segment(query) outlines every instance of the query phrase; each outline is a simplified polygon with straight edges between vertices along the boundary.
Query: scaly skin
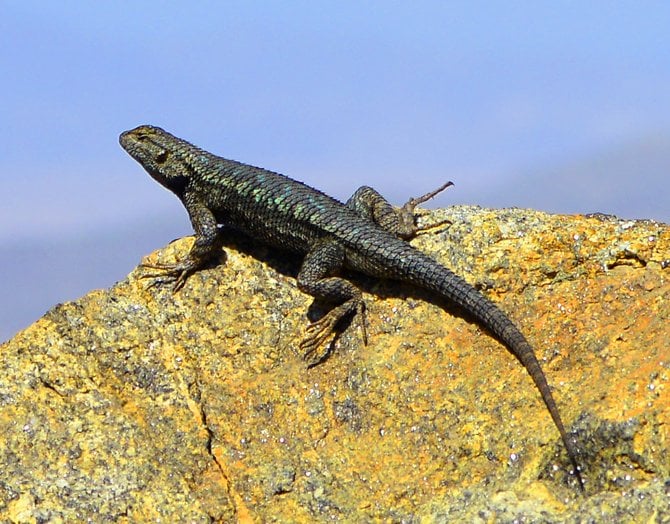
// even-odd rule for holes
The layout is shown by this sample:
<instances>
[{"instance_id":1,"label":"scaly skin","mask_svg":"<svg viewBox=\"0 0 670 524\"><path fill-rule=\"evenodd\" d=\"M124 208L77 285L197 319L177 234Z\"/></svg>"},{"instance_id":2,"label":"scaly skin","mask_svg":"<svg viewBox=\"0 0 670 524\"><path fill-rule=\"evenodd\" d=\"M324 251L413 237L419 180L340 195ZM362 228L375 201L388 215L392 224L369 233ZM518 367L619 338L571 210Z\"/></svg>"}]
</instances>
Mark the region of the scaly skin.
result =
<instances>
[{"instance_id":1,"label":"scaly skin","mask_svg":"<svg viewBox=\"0 0 670 524\"><path fill-rule=\"evenodd\" d=\"M577 449L566 432L545 376L531 346L514 324L499 308L459 276L405 241L418 232L414 212L415 206L446 188L450 183L427 195L411 200L401 209L394 208L373 189L363 186L344 204L307 185L270 171L218 157L153 126L141 126L120 135L121 146L145 168L152 177L179 197L188 211L196 236L195 242L187 257L176 264L148 265L154 272L147 275L173 280L175 291L181 288L191 274L219 252L221 241L219 225L239 230L262 242L305 255L298 277L299 288L315 298L336 304L327 314L309 327L301 345L309 362L314 365L327 356L329 349L321 350L339 320L354 313L360 314L365 339L364 304L360 290L349 281L333 275L342 267L374 276L404 281L432 291L459 306L501 341L519 360L533 379L560 434L582 490L584 486L577 460Z\"/></svg>"}]
</instances>

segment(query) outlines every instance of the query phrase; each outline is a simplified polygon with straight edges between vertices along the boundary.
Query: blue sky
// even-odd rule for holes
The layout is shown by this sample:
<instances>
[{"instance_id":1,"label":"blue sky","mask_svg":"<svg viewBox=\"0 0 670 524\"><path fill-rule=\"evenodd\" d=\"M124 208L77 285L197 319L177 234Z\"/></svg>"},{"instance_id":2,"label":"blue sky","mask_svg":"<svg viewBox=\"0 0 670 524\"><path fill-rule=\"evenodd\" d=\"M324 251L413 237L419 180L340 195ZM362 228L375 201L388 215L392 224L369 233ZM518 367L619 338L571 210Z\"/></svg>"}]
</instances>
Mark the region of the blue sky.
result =
<instances>
[{"instance_id":1,"label":"blue sky","mask_svg":"<svg viewBox=\"0 0 670 524\"><path fill-rule=\"evenodd\" d=\"M658 178L670 146L670 4L666 2L138 2L40 2L4 0L0 5L0 176L3 204L0 210L0 248L45 240L65 242L147 223L150 217L178 217L181 222L173 237L189 233L180 204L151 180L118 146L118 133L144 123L159 125L217 154L285 173L344 199L365 182L399 203L451 179L457 184L433 205L460 203L538 208L567 213L597 211L670 220L670 212L658 201L670 201L667 177ZM83 293L90 285L109 285L132 268L126 266L71 287ZM653 166L635 164L641 157L661 158ZM145 251L124 244L136 262ZM2 267L5 275L22 270L22 266ZM614 173L626 161L632 166L627 172ZM171 238L155 238L151 250ZM624 150L628 161L617 160Z\"/></svg>"}]
</instances>

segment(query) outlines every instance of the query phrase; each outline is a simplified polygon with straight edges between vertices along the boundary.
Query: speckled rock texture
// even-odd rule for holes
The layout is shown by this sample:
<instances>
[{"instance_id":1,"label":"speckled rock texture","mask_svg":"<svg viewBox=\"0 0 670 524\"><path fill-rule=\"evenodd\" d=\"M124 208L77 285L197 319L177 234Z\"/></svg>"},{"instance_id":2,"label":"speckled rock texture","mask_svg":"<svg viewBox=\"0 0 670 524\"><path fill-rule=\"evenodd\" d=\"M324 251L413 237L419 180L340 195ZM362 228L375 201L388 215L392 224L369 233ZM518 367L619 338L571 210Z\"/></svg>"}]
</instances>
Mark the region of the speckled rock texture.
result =
<instances>
[{"instance_id":1,"label":"speckled rock texture","mask_svg":"<svg viewBox=\"0 0 670 524\"><path fill-rule=\"evenodd\" d=\"M295 287L299 260L239 238L231 240L218 262L192 276L180 292L173 294L169 286L152 286L139 269L114 287L53 308L42 319L0 347L0 522L532 522L670 522L670 226L648 221L626 221L606 216L555 216L528 210L495 210L458 206L425 215L426 223L447 219L453 223L422 234L412 243L462 275L499 305L522 329L536 349L567 426L579 443L587 493L580 493L557 431L527 373L499 342L444 301L407 285L356 277L367 301L369 345L363 345L357 319L346 326L326 361L307 370L298 349L308 313L315 319L324 310ZM152 261L170 261L184 256L193 240L186 237L147 257Z\"/></svg>"}]
</instances>

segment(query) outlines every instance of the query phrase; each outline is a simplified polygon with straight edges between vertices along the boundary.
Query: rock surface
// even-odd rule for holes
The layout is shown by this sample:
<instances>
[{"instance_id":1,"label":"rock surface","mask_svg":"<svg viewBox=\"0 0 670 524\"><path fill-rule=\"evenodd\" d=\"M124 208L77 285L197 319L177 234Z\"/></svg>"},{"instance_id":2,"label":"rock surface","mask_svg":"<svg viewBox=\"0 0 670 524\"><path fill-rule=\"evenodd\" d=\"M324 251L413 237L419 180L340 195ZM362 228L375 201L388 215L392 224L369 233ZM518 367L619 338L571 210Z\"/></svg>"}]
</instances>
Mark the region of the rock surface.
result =
<instances>
[{"instance_id":1,"label":"rock surface","mask_svg":"<svg viewBox=\"0 0 670 524\"><path fill-rule=\"evenodd\" d=\"M647 221L624 221L605 216L554 216L527 210L491 210L458 205L423 217L426 222L449 219L452 225L422 234L412 243L464 276L507 311L534 345L569 430L579 441L587 491L579 492L557 432L530 378L503 346L444 302L410 286L355 277L367 293L369 345L363 346L357 319L340 335L328 360L307 370L296 347L306 326L305 313L322 311L295 287L299 260L237 238L226 249L227 261L195 273L177 295L166 286L152 286L139 269L109 290L92 292L79 300L54 307L43 318L0 347L0 522L146 521L185 522L467 521L472 522L668 522L670 517L670 226ZM148 257L167 262L185 255L193 239L187 237Z\"/></svg>"}]
</instances>

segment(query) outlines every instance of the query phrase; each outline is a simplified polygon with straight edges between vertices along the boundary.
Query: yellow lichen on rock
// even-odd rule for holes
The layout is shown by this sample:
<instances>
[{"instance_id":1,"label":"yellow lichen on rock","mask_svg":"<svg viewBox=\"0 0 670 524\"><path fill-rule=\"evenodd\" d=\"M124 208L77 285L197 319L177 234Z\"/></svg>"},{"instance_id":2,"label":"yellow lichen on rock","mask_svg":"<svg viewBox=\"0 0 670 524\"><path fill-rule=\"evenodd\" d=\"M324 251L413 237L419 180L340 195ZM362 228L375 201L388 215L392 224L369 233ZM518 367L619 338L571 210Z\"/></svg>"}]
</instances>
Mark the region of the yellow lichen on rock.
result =
<instances>
[{"instance_id":1,"label":"yellow lichen on rock","mask_svg":"<svg viewBox=\"0 0 670 524\"><path fill-rule=\"evenodd\" d=\"M529 210L490 210L459 205L424 217L428 223L449 219L452 225L420 236L412 243L481 288L516 322L535 347L568 428L576 437L588 492L580 495L557 431L527 373L499 343L444 302L408 285L358 278L367 302L369 345L363 346L357 319L339 336L330 359L307 370L297 348L305 329L311 299L298 291L294 277L300 261L239 238L227 249L226 261L196 272L179 293L141 278L140 268L110 290L95 291L77 301L56 306L46 316L0 348L0 520L14 522L106 520L119 522L182 521L250 522L401 521L576 521L670 519L668 508L670 408L670 227L649 221L623 221L611 217L555 216ZM189 237L150 256L166 262L184 256L192 242Z\"/></svg>"}]
</instances>

